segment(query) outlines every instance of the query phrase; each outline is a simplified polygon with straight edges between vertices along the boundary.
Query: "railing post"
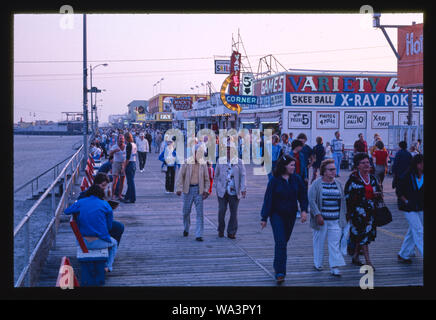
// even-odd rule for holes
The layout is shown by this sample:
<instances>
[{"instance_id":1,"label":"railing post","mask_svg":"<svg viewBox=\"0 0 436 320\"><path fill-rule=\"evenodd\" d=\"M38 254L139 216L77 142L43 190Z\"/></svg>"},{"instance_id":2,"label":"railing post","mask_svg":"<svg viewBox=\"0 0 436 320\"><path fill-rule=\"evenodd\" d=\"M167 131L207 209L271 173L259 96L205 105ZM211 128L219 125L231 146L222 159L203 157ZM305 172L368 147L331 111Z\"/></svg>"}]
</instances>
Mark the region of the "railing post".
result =
<instances>
[{"instance_id":1,"label":"railing post","mask_svg":"<svg viewBox=\"0 0 436 320\"><path fill-rule=\"evenodd\" d=\"M24 245L25 257L25 261L29 266L29 268L28 275L27 275L25 283L27 287L30 287L30 260L30 228L29 223L30 225L30 219L26 222L25 227L25 241Z\"/></svg>"},{"instance_id":2,"label":"railing post","mask_svg":"<svg viewBox=\"0 0 436 320\"><path fill-rule=\"evenodd\" d=\"M55 204L55 187L52 188L51 203L51 208L53 215L54 217L55 215L55 209L56 211Z\"/></svg>"}]
</instances>

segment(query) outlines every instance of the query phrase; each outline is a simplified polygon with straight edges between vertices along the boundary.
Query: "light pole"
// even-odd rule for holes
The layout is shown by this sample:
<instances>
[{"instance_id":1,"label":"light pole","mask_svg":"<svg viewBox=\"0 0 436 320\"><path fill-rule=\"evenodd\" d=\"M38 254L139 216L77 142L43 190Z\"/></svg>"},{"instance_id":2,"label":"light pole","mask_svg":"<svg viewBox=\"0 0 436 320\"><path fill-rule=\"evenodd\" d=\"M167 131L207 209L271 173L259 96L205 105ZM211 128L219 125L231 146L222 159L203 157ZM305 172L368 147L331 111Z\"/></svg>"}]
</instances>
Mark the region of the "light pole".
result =
<instances>
[{"instance_id":1,"label":"light pole","mask_svg":"<svg viewBox=\"0 0 436 320\"><path fill-rule=\"evenodd\" d=\"M88 127L87 94L87 43L86 30L87 32L86 23L86 14L83 14L83 140L84 154L82 162L82 169L85 170L88 158Z\"/></svg>"},{"instance_id":2,"label":"light pole","mask_svg":"<svg viewBox=\"0 0 436 320\"><path fill-rule=\"evenodd\" d=\"M385 29L386 28L399 28L407 26L405 25L381 25L380 22L380 18L381 14L379 13L374 13L373 16L373 27L381 29L393 52L398 60L402 59L401 58L395 47L389 37ZM408 94L408 125L411 126L412 124L412 116L413 110L412 93L411 88L408 88L407 92ZM416 24L412 21L412 25Z\"/></svg>"},{"instance_id":3,"label":"light pole","mask_svg":"<svg viewBox=\"0 0 436 320\"><path fill-rule=\"evenodd\" d=\"M164 79L165 78L162 78L159 80L160 84L160 94L162 92L161 88L161 84Z\"/></svg>"},{"instance_id":4,"label":"light pole","mask_svg":"<svg viewBox=\"0 0 436 320\"><path fill-rule=\"evenodd\" d=\"M95 107L93 101L92 96L92 92L94 92L94 89L92 83L92 79L93 79L92 75L92 71L99 66L108 66L108 64L106 63L102 64L99 64L93 67L90 64L90 82L91 88L90 92L91 96L91 125L93 134L95 132L93 116L93 112Z\"/></svg>"},{"instance_id":5,"label":"light pole","mask_svg":"<svg viewBox=\"0 0 436 320\"><path fill-rule=\"evenodd\" d=\"M97 130L98 126L98 118L96 102L97 102L97 93L99 93L103 91L103 92L107 91L104 89L98 90L100 89L96 88L95 93L94 105L93 107L95 114L95 127ZM101 99L98 101L102 101L102 99Z\"/></svg>"}]
</instances>

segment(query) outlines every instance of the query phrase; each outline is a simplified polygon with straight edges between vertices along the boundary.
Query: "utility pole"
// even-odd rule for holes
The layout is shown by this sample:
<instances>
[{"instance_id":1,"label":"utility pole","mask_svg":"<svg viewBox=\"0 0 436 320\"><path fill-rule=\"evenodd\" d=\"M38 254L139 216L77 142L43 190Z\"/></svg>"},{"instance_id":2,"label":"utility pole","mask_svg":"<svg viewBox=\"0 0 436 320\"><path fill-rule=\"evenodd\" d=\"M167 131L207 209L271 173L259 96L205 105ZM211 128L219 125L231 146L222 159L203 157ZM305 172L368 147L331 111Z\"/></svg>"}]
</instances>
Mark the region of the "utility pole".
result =
<instances>
[{"instance_id":1,"label":"utility pole","mask_svg":"<svg viewBox=\"0 0 436 320\"><path fill-rule=\"evenodd\" d=\"M392 42L389 37L385 29L386 28L398 28L407 26L405 25L381 25L380 22L380 18L381 14L379 13L374 13L373 16L373 27L381 29L393 52L398 60L400 60L400 56ZM407 91L408 95L408 117L407 115L408 122L408 126L411 126L412 124L413 103L412 98L412 89L408 87ZM416 24L412 21L412 25Z\"/></svg>"},{"instance_id":2,"label":"utility pole","mask_svg":"<svg viewBox=\"0 0 436 320\"><path fill-rule=\"evenodd\" d=\"M83 170L85 170L88 158L88 126L87 93L88 93L87 86L87 48L86 43L87 45L86 34L86 14L83 14L83 123L84 121L83 129L83 139L84 155L83 160L82 166L83 164Z\"/></svg>"},{"instance_id":3,"label":"utility pole","mask_svg":"<svg viewBox=\"0 0 436 320\"><path fill-rule=\"evenodd\" d=\"M91 111L90 109L91 117L91 128L93 135L94 133L94 126L93 109L94 106L93 101L93 97L92 92L93 94L92 74L92 66L91 64L89 69L90 71L90 103Z\"/></svg>"}]
</instances>

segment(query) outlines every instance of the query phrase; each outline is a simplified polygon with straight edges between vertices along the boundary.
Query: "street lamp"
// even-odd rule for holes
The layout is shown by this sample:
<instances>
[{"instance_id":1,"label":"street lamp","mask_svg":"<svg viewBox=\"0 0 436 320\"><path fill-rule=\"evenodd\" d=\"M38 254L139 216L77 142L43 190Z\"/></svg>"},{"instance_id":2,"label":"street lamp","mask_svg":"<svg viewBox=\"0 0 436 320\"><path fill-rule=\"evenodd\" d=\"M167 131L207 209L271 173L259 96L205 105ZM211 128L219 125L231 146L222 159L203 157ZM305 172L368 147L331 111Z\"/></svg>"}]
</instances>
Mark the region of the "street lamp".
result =
<instances>
[{"instance_id":1,"label":"street lamp","mask_svg":"<svg viewBox=\"0 0 436 320\"><path fill-rule=\"evenodd\" d=\"M92 83L92 71L96 68L100 66L108 66L107 62L102 64L99 64L93 67L90 64L90 80L91 90L89 91L91 95L91 123L92 131L94 134L95 130L94 128L93 113L93 109L95 108L92 97L93 88Z\"/></svg>"},{"instance_id":2,"label":"street lamp","mask_svg":"<svg viewBox=\"0 0 436 320\"><path fill-rule=\"evenodd\" d=\"M160 85L160 94L162 92L161 88L161 84L164 79L165 78L161 78L159 81Z\"/></svg>"}]
</instances>

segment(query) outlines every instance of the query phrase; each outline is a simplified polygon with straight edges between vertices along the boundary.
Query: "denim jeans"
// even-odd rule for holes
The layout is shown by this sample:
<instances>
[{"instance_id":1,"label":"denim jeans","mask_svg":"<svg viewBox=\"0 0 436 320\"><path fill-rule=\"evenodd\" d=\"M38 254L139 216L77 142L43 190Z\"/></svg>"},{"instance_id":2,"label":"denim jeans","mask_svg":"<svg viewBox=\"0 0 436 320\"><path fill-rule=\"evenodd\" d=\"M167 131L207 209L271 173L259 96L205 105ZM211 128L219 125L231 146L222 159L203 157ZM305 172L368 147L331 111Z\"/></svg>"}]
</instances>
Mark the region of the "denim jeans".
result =
<instances>
[{"instance_id":1,"label":"denim jeans","mask_svg":"<svg viewBox=\"0 0 436 320\"><path fill-rule=\"evenodd\" d=\"M287 249L287 244L290 238L294 225L296 218L295 216L285 218L276 214L272 214L270 218L271 225L273 232L275 244L275 249L274 260L273 264L276 275L281 274L286 275Z\"/></svg>"},{"instance_id":2,"label":"denim jeans","mask_svg":"<svg viewBox=\"0 0 436 320\"><path fill-rule=\"evenodd\" d=\"M87 241L85 238L84 240L86 247L91 250L96 249L101 249L108 248L108 251L109 255L108 260L106 264L106 266L111 272L117 249L118 245L116 240L115 239L111 237L111 243L108 242L103 240L99 239L92 241Z\"/></svg>"},{"instance_id":3,"label":"denim jeans","mask_svg":"<svg viewBox=\"0 0 436 320\"><path fill-rule=\"evenodd\" d=\"M125 171L126 171L127 186L127 190L125 196L125 200L132 201L130 202L135 202L136 200L136 192L135 188L134 177L136 169L136 162L134 161L130 161L127 166Z\"/></svg>"},{"instance_id":4,"label":"denim jeans","mask_svg":"<svg viewBox=\"0 0 436 320\"><path fill-rule=\"evenodd\" d=\"M197 216L196 214L196 226L195 237L202 237L204 228L203 203L202 195L199 192L199 185L196 186L190 186L188 194L183 194L183 217L184 231L189 232L190 224L190 216L193 202L195 204Z\"/></svg>"},{"instance_id":5,"label":"denim jeans","mask_svg":"<svg viewBox=\"0 0 436 320\"><path fill-rule=\"evenodd\" d=\"M417 212L403 212L407 220L408 220L409 226L408 230L401 247L399 254L402 258L406 259L410 259L410 258L414 252L415 245L423 257L423 235L424 231L423 226L424 222L423 211Z\"/></svg>"},{"instance_id":6,"label":"denim jeans","mask_svg":"<svg viewBox=\"0 0 436 320\"><path fill-rule=\"evenodd\" d=\"M109 231L110 236L116 240L119 246L121 238L124 231L124 224L121 223L115 220L113 220L112 223L112 227Z\"/></svg>"},{"instance_id":7,"label":"denim jeans","mask_svg":"<svg viewBox=\"0 0 436 320\"><path fill-rule=\"evenodd\" d=\"M336 170L336 175L339 175L340 171L340 166L343 156L342 152L333 152L332 155L335 162Z\"/></svg>"}]
</instances>

